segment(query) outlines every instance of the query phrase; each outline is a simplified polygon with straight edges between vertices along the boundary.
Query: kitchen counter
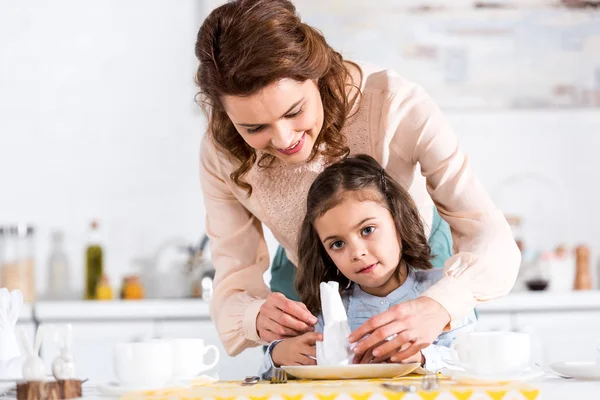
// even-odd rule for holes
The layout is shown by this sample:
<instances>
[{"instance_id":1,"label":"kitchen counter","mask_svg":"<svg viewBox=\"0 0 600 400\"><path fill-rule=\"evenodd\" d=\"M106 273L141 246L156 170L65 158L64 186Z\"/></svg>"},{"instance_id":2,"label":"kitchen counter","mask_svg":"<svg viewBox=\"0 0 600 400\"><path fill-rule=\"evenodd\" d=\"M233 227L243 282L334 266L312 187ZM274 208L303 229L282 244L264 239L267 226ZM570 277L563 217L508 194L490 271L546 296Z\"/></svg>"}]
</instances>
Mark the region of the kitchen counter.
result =
<instances>
[{"instance_id":1,"label":"kitchen counter","mask_svg":"<svg viewBox=\"0 0 600 400\"><path fill-rule=\"evenodd\" d=\"M124 300L102 301L42 301L35 303L33 310L35 319L45 321L76 320L140 320L163 319L209 319L209 304L199 299L147 299L145 300Z\"/></svg>"},{"instance_id":2,"label":"kitchen counter","mask_svg":"<svg viewBox=\"0 0 600 400\"><path fill-rule=\"evenodd\" d=\"M31 321L33 319L33 315L32 306L30 303L24 303L21 308L18 321L22 323Z\"/></svg>"},{"instance_id":3,"label":"kitchen counter","mask_svg":"<svg viewBox=\"0 0 600 400\"><path fill-rule=\"evenodd\" d=\"M600 312L600 291L596 290L588 291L556 292L522 292L512 293L503 298L491 301L477 306L477 310L482 313L531 312L529 311L543 312L596 310Z\"/></svg>"},{"instance_id":4,"label":"kitchen counter","mask_svg":"<svg viewBox=\"0 0 600 400\"><path fill-rule=\"evenodd\" d=\"M28 304L24 305L21 314L21 319L31 319L32 315L37 320L138 320L161 319L210 319L208 303L198 299L148 299L137 301L124 301L120 300L106 301L38 301L34 305ZM485 314L519 312L545 312L595 310L600 311L600 291L563 292L528 292L512 293L503 298L479 305L477 308L480 313Z\"/></svg>"}]
</instances>

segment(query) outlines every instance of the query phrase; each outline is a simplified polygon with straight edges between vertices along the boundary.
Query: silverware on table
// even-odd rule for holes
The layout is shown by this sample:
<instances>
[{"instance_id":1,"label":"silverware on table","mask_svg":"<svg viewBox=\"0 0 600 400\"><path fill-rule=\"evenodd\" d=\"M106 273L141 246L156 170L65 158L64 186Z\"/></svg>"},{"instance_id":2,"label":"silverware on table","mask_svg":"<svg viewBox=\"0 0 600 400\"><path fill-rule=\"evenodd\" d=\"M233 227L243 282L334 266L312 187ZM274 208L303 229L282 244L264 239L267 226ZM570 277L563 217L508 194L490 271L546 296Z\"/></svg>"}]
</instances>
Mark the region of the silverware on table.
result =
<instances>
[{"instance_id":1,"label":"silverware on table","mask_svg":"<svg viewBox=\"0 0 600 400\"><path fill-rule=\"evenodd\" d=\"M260 381L260 377L256 376L247 376L241 384L243 386L251 386L259 382Z\"/></svg>"},{"instance_id":2,"label":"silverware on table","mask_svg":"<svg viewBox=\"0 0 600 400\"><path fill-rule=\"evenodd\" d=\"M423 391L436 391L440 389L440 383L438 375L436 373L432 373L430 374L426 374L423 378L421 383L421 387Z\"/></svg>"},{"instance_id":3,"label":"silverware on table","mask_svg":"<svg viewBox=\"0 0 600 400\"><path fill-rule=\"evenodd\" d=\"M281 368L274 368L272 377L271 378L271 384L274 384L287 383L287 373Z\"/></svg>"},{"instance_id":4,"label":"silverware on table","mask_svg":"<svg viewBox=\"0 0 600 400\"><path fill-rule=\"evenodd\" d=\"M415 393L417 391L417 387L415 385L409 384L391 383L385 382L387 383L382 383L382 385L385 389L397 392Z\"/></svg>"},{"instance_id":5,"label":"silverware on table","mask_svg":"<svg viewBox=\"0 0 600 400\"><path fill-rule=\"evenodd\" d=\"M386 382L381 384L384 388L393 391L400 392L415 393L419 388L419 382L420 384L420 389L425 392L436 391L440 389L440 383L438 375L435 373L425 374L421 379L412 379L401 382ZM407 383L409 382L415 382L413 383Z\"/></svg>"}]
</instances>

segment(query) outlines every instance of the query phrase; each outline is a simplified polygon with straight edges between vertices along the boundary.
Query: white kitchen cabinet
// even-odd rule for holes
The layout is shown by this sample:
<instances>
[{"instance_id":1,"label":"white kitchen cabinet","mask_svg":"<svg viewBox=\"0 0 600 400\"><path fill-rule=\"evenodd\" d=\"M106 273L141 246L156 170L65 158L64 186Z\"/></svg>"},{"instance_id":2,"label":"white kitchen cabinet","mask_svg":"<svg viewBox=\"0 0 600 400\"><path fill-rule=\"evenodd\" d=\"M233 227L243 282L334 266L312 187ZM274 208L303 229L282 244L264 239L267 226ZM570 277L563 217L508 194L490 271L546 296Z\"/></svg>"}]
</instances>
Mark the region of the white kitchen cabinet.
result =
<instances>
[{"instance_id":1,"label":"white kitchen cabinet","mask_svg":"<svg viewBox=\"0 0 600 400\"><path fill-rule=\"evenodd\" d=\"M206 372L206 374L217 373L219 378L223 380L237 380L244 379L246 376L257 375L263 359L263 354L262 347L248 349L235 357L228 356L220 341L215 327L210 319L191 321L165 320L157 321L156 326L156 336L162 338L200 338L204 339L205 343L215 345L219 351L220 359L216 367L212 370ZM209 364L212 360L210 352L204 361L205 364Z\"/></svg>"},{"instance_id":2,"label":"white kitchen cabinet","mask_svg":"<svg viewBox=\"0 0 600 400\"><path fill-rule=\"evenodd\" d=\"M24 303L21 308L17 322L16 327L24 330L30 343L33 344L35 339L36 329L37 326L33 317L32 309L32 305L28 303Z\"/></svg>"},{"instance_id":3,"label":"white kitchen cabinet","mask_svg":"<svg viewBox=\"0 0 600 400\"><path fill-rule=\"evenodd\" d=\"M112 347L114 343L158 337L189 337L202 338L219 349L220 361L215 369L205 372L209 374L216 372L222 380L238 380L248 376L257 374L263 359L262 347L248 349L235 357L228 356L219 340L215 327L209 317L209 304L193 299L159 300L96 302L37 302L32 313L30 308L23 311L19 324L25 327L32 341L36 322L42 324L71 322L74 330L74 352L79 376L98 383L114 380L112 361ZM564 293L532 293L514 294L478 306L479 320L476 329L482 331L507 330L530 330L534 336L534 354L536 360L545 364L556 361L579 360L593 360L596 346L600 345L600 291ZM47 338L42 348L42 355L49 369L57 352L51 338ZM211 361L208 355L205 363Z\"/></svg>"},{"instance_id":4,"label":"white kitchen cabinet","mask_svg":"<svg viewBox=\"0 0 600 400\"><path fill-rule=\"evenodd\" d=\"M112 362L112 348L115 343L136 341L153 338L154 334L154 325L152 321L136 321L132 322L103 320L95 322L72 322L73 332L73 350L78 378L88 378L93 383L100 384L115 380ZM50 334L45 339L42 351L42 357L47 366L47 371L51 371L51 364L58 352ZM42 323L42 326L49 326L53 323ZM62 321L55 324L60 325Z\"/></svg>"},{"instance_id":5,"label":"white kitchen cabinet","mask_svg":"<svg viewBox=\"0 0 600 400\"><path fill-rule=\"evenodd\" d=\"M478 320L476 324L475 331L507 331L513 329L512 322L511 313L485 313L479 312L478 316Z\"/></svg>"},{"instance_id":6,"label":"white kitchen cabinet","mask_svg":"<svg viewBox=\"0 0 600 400\"><path fill-rule=\"evenodd\" d=\"M600 343L600 311L590 311L538 312L525 312L515 313L515 329L529 331L533 334L534 346L540 354L542 362L547 365L553 362L564 361L594 361L596 356L596 349Z\"/></svg>"}]
</instances>

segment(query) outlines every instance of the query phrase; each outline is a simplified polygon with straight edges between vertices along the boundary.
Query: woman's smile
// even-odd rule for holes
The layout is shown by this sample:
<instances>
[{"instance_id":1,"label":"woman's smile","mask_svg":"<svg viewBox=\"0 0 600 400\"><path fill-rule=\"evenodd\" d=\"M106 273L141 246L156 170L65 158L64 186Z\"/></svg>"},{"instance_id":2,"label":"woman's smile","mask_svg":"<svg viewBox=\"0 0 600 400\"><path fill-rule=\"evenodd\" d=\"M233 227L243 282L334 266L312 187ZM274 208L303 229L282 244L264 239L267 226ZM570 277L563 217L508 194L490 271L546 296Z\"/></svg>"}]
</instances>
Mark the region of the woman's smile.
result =
<instances>
[{"instance_id":1,"label":"woman's smile","mask_svg":"<svg viewBox=\"0 0 600 400\"><path fill-rule=\"evenodd\" d=\"M277 149L277 151L285 155L291 155L297 153L302 150L306 137L306 132L303 132L303 133L300 139L293 143L292 145L285 149Z\"/></svg>"}]
</instances>

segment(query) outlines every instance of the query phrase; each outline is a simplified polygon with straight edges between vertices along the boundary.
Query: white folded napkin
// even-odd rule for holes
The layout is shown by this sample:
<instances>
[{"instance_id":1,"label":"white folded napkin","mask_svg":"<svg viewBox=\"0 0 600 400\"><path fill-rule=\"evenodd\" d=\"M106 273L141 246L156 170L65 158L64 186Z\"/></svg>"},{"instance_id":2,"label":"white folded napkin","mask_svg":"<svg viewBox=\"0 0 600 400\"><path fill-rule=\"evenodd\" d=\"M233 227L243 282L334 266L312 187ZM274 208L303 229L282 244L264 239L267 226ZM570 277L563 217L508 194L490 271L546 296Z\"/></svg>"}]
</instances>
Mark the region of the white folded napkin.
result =
<instances>
[{"instance_id":1,"label":"white folded napkin","mask_svg":"<svg viewBox=\"0 0 600 400\"><path fill-rule=\"evenodd\" d=\"M22 365L21 352L17 340L15 332L15 328L23 302L23 296L20 290L14 290L9 292L7 288L0 288L0 379L12 379L21 375L21 363Z\"/></svg>"},{"instance_id":2,"label":"white folded napkin","mask_svg":"<svg viewBox=\"0 0 600 400\"><path fill-rule=\"evenodd\" d=\"M320 283L320 292L322 312L324 321L323 336L323 342L316 342L317 365L334 366L347 365L351 364L354 356L347 339L351 332L348 322L346 312L339 291L339 283L334 281Z\"/></svg>"}]
</instances>

